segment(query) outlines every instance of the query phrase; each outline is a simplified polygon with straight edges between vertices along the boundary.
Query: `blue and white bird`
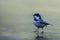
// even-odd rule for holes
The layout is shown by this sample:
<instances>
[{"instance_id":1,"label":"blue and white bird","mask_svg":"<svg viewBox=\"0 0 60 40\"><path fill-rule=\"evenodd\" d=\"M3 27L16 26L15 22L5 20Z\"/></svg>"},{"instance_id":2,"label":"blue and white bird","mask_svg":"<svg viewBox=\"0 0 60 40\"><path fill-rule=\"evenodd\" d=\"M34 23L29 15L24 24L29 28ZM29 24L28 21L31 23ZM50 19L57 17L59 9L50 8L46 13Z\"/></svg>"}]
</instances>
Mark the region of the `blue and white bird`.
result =
<instances>
[{"instance_id":1,"label":"blue and white bird","mask_svg":"<svg viewBox=\"0 0 60 40\"><path fill-rule=\"evenodd\" d=\"M37 30L34 32L38 31L39 28L42 28L42 34L44 32L43 28L48 25L50 25L50 24L44 21L43 20L41 17L42 16L38 13L36 13L32 16L34 17L34 21L33 21L35 26L37 27Z\"/></svg>"}]
</instances>

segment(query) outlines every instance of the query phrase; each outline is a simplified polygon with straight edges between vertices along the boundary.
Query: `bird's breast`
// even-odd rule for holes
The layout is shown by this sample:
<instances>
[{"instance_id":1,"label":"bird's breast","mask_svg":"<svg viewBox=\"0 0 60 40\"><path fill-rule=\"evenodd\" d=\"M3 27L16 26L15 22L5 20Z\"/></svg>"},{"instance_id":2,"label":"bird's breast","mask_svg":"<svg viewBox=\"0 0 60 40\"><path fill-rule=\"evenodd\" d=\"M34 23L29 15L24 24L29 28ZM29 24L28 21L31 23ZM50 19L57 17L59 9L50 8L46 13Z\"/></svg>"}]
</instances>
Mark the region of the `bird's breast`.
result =
<instances>
[{"instance_id":1,"label":"bird's breast","mask_svg":"<svg viewBox=\"0 0 60 40\"><path fill-rule=\"evenodd\" d=\"M35 26L37 26L44 27L45 25L40 23L39 21L34 21Z\"/></svg>"}]
</instances>

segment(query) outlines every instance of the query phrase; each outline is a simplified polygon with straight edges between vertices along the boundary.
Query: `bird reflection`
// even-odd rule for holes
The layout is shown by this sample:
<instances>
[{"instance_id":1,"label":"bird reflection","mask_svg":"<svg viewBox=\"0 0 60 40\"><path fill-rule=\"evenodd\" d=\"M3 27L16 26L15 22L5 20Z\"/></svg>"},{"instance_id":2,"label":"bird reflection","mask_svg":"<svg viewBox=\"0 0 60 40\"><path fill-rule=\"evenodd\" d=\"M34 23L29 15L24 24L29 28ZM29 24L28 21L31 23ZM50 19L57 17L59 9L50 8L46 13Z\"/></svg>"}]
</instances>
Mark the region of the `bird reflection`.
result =
<instances>
[{"instance_id":1,"label":"bird reflection","mask_svg":"<svg viewBox=\"0 0 60 40\"><path fill-rule=\"evenodd\" d=\"M48 40L46 39L48 38L44 37L44 33L41 33L41 36L38 35L38 33L34 40Z\"/></svg>"}]
</instances>

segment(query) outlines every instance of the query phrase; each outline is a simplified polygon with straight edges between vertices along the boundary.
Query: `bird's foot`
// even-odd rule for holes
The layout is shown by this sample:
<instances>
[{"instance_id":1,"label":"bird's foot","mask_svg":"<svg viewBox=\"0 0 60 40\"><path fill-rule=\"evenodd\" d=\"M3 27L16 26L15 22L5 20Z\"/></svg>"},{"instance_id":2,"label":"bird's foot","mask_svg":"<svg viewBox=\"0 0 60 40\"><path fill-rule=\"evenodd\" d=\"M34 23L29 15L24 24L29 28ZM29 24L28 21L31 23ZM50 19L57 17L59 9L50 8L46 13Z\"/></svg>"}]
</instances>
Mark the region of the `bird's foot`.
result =
<instances>
[{"instance_id":1,"label":"bird's foot","mask_svg":"<svg viewBox=\"0 0 60 40\"><path fill-rule=\"evenodd\" d=\"M38 31L34 31L32 32L36 32Z\"/></svg>"},{"instance_id":2,"label":"bird's foot","mask_svg":"<svg viewBox=\"0 0 60 40\"><path fill-rule=\"evenodd\" d=\"M45 32L43 31L40 33L43 34Z\"/></svg>"}]
</instances>

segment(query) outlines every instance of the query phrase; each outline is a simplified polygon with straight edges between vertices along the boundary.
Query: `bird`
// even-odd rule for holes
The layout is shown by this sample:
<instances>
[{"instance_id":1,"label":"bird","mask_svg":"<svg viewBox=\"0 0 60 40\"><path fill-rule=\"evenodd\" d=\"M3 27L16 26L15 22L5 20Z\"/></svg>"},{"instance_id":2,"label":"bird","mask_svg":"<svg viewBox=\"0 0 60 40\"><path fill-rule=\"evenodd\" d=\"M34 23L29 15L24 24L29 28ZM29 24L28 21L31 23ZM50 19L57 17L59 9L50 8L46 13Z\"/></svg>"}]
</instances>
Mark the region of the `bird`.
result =
<instances>
[{"instance_id":1,"label":"bird","mask_svg":"<svg viewBox=\"0 0 60 40\"><path fill-rule=\"evenodd\" d=\"M43 20L40 14L39 13L35 13L33 16L34 19L33 20L34 25L37 27L36 31L33 32L36 32L40 29L38 28L42 28L42 32L41 33L45 32L44 31L43 28L48 25L50 25L50 24Z\"/></svg>"}]
</instances>

